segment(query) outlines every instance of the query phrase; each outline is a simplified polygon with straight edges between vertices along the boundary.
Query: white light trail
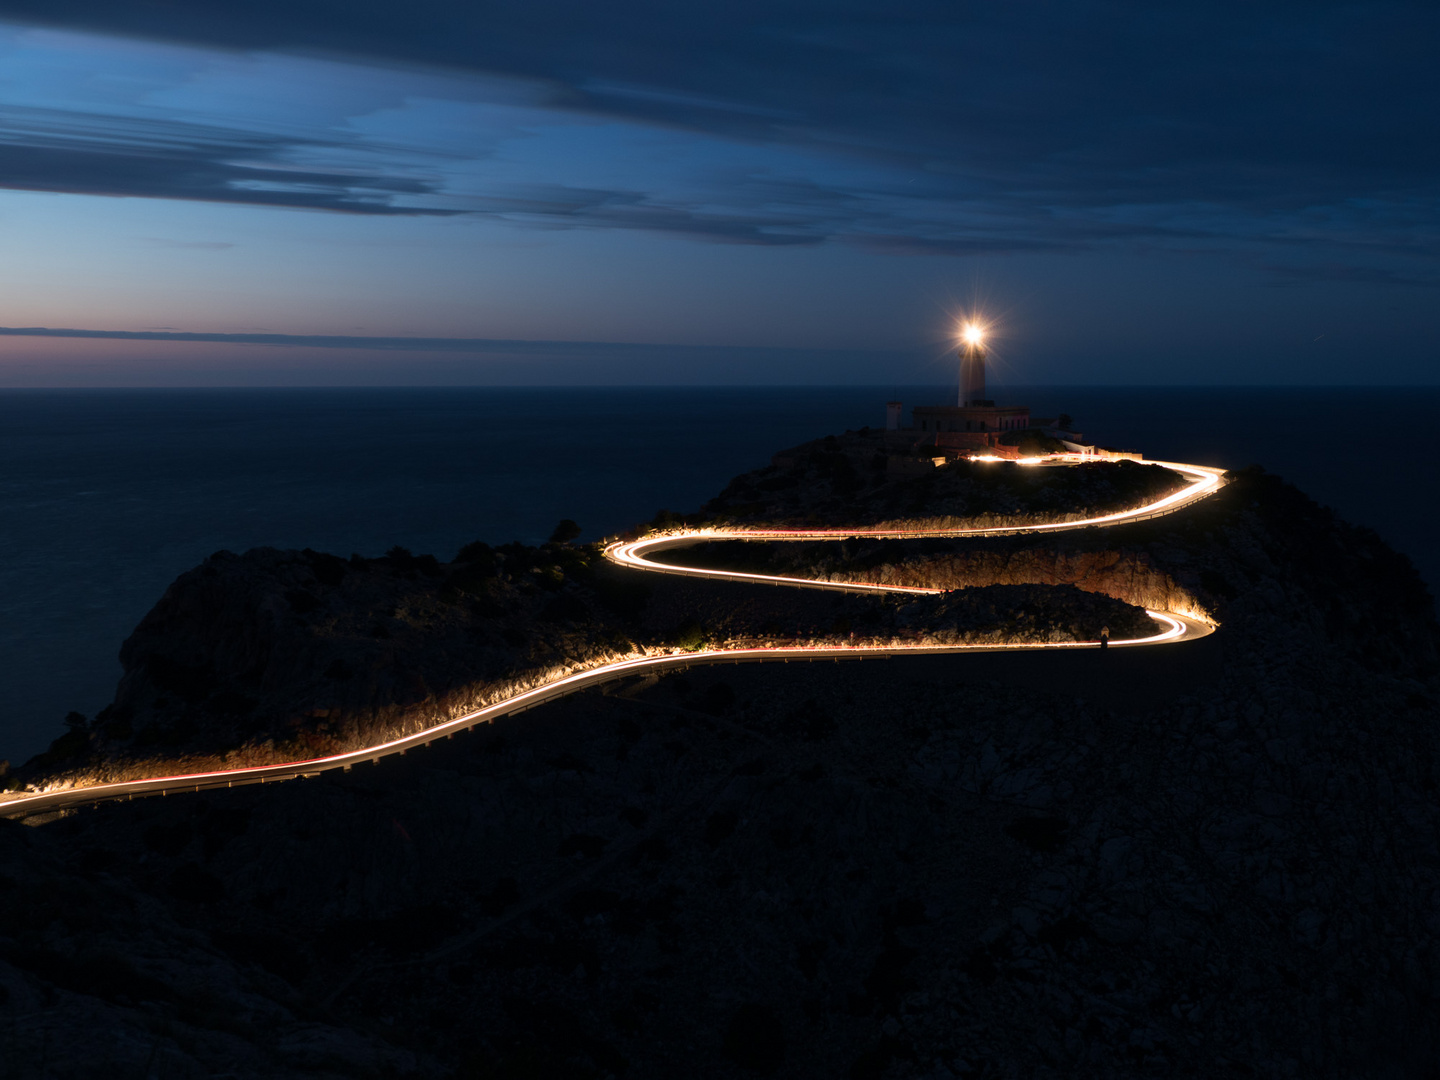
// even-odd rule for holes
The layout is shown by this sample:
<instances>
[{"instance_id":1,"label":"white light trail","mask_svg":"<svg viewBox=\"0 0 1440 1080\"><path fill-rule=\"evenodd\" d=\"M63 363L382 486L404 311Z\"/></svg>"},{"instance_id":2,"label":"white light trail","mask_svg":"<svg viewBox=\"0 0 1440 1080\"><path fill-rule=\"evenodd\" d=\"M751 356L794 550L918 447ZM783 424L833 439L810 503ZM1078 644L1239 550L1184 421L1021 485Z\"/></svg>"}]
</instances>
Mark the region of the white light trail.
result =
<instances>
[{"instance_id":1,"label":"white light trail","mask_svg":"<svg viewBox=\"0 0 1440 1080\"><path fill-rule=\"evenodd\" d=\"M696 665L773 660L834 660L983 652L1101 648L1099 641L949 645L915 644L756 647L653 654L605 664L562 677L412 734L354 751L263 766L210 771L33 792L0 794L0 816L27 816L113 799L293 779L353 766L418 747L588 687L643 671ZM610 546L605 553L614 562L644 571L848 591L934 594L944 590L918 587L820 581L780 576L697 569L650 561L645 554L669 546L725 539L756 540L838 539L852 537L913 538L1053 531L1132 521L1167 513L1214 492L1221 483L1222 471L1208 467L1151 461L1191 477L1191 486L1144 507L1077 521L1036 526L938 530L689 530ZM1174 612L1146 611L1165 628L1149 637L1109 641L1110 648L1147 646L1202 637L1214 631L1213 623Z\"/></svg>"},{"instance_id":2,"label":"white light trail","mask_svg":"<svg viewBox=\"0 0 1440 1080\"><path fill-rule=\"evenodd\" d=\"M667 548L727 540L805 541L858 538L893 539L956 538L972 536L1061 531L1136 521L1169 513L1213 493L1221 484L1224 470L1187 464L1148 461L1143 464L1159 465L1187 476L1191 485L1151 503L1128 510L1071 521L1019 526L918 529L896 529L874 528L813 530L699 528L669 532L628 542L617 542L606 549L606 556L619 564L642 570L688 576L857 592L900 592L932 594L944 591L939 589L858 582L838 582L735 571L710 570L654 561L647 554Z\"/></svg>"}]
</instances>

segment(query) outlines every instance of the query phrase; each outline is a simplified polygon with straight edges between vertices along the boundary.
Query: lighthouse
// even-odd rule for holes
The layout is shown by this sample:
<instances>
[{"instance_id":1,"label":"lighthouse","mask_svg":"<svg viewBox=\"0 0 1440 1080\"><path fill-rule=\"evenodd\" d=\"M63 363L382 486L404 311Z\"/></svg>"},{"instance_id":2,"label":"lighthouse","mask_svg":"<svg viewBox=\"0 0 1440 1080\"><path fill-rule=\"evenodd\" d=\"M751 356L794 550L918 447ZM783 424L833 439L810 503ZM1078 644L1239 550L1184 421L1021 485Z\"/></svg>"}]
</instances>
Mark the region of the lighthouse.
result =
<instances>
[{"instance_id":1,"label":"lighthouse","mask_svg":"<svg viewBox=\"0 0 1440 1080\"><path fill-rule=\"evenodd\" d=\"M983 331L981 327L972 323L965 328L958 354L960 360L959 407L988 406L994 404L986 398L986 386L985 367L986 352L983 342Z\"/></svg>"},{"instance_id":2,"label":"lighthouse","mask_svg":"<svg viewBox=\"0 0 1440 1080\"><path fill-rule=\"evenodd\" d=\"M983 323L968 320L958 327L959 392L957 405L914 405L910 426L901 428L902 403L888 402L886 442L910 441L910 450L920 453L919 461L942 462L947 459L969 456L973 460L1007 459L1033 462L1056 453L1095 455L1096 448L1054 420L1032 420L1028 406L999 406L987 397L986 363L988 356L985 340L988 331Z\"/></svg>"},{"instance_id":3,"label":"lighthouse","mask_svg":"<svg viewBox=\"0 0 1440 1080\"><path fill-rule=\"evenodd\" d=\"M999 407L987 397L985 327L977 322L968 322L960 329L958 404L949 406L914 406L911 430L932 434L933 445L956 449L985 449L992 453L999 453L999 433L1030 427L1029 409L1025 407Z\"/></svg>"}]
</instances>

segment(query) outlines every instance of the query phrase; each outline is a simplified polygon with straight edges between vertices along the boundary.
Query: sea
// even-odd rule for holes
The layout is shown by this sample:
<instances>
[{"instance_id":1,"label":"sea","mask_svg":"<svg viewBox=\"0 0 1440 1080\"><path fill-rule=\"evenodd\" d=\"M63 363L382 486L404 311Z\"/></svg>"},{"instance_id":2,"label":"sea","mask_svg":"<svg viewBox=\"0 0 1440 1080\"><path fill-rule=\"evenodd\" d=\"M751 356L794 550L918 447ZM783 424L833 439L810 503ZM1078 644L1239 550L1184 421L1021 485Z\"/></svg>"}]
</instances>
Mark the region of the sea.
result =
<instances>
[{"instance_id":1,"label":"sea","mask_svg":"<svg viewBox=\"0 0 1440 1080\"><path fill-rule=\"evenodd\" d=\"M46 748L71 710L91 716L114 697L120 644L176 577L215 551L269 546L377 556L395 545L446 559L471 540L542 542L561 518L574 519L592 540L649 519L662 509L695 510L739 473L765 465L775 450L830 433L884 424L886 400L939 405L954 399L954 387L334 389L0 390L0 757L19 762ZM1262 465L1408 555L1431 585L1440 583L1440 521L1433 427L1440 405L1440 388L1066 387L1009 387L1002 403L1028 404L1035 416L1071 415L1079 429L1101 444L1138 448L1150 458L1226 466Z\"/></svg>"}]
</instances>

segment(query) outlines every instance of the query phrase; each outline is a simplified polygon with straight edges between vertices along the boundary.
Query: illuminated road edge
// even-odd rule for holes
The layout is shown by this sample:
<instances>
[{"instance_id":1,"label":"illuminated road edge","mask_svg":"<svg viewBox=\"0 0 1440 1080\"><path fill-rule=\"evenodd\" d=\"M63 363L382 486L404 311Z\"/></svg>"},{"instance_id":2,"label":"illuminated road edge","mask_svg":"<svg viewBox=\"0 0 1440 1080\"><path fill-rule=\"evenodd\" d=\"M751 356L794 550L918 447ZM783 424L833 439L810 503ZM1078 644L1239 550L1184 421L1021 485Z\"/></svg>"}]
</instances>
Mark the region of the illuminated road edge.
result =
<instances>
[{"instance_id":1,"label":"illuminated road edge","mask_svg":"<svg viewBox=\"0 0 1440 1080\"><path fill-rule=\"evenodd\" d=\"M681 566L653 561L648 555L665 549L726 540L759 541L829 541L855 538L898 539L955 538L1052 532L1130 523L1170 514L1215 492L1223 483L1223 469L1169 462L1146 461L1142 464L1161 466L1188 477L1191 484L1153 503L1129 510L1071 521L1036 525L968 528L902 529L779 530L708 528L672 531L629 542L617 542L606 548L606 556L615 562L636 569L683 576L852 592L897 592L935 595L946 590L931 588L861 582L840 582Z\"/></svg>"},{"instance_id":2,"label":"illuminated road edge","mask_svg":"<svg viewBox=\"0 0 1440 1080\"><path fill-rule=\"evenodd\" d=\"M297 779L380 760L579 691L642 673L724 663L856 660L959 653L1099 648L1099 641L991 645L788 646L672 652L619 661L569 675L424 730L356 751L271 765L63 788L45 792L0 796L0 816L21 818L105 801ZM861 583L830 582L674 566L646 561L645 553L663 548L716 540L813 540L855 537L910 538L1057 531L1140 520L1168 513L1213 493L1221 484L1222 469L1150 461L1191 477L1191 487L1134 510L1077 521L1028 527L907 531L854 530L801 532L778 530L693 530L609 546L605 553L615 563L646 571L850 591L937 593L943 590ZM1213 623L1186 614L1146 610L1164 629L1149 637L1110 641L1110 647L1136 647L1191 640L1213 633Z\"/></svg>"}]
</instances>

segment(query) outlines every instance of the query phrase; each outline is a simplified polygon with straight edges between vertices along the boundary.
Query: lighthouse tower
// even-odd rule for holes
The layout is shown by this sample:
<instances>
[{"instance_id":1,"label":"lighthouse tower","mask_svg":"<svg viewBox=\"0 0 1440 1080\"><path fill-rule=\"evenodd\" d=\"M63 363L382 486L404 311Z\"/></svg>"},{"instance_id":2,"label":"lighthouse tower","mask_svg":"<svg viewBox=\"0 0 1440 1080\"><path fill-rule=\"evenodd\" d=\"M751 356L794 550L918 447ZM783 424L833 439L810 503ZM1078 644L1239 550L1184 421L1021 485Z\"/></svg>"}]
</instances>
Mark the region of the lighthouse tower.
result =
<instances>
[{"instance_id":1,"label":"lighthouse tower","mask_svg":"<svg viewBox=\"0 0 1440 1080\"><path fill-rule=\"evenodd\" d=\"M958 357L960 364L959 405L945 406L914 406L910 431L919 431L925 444L957 451L983 449L990 455L1018 457L1017 444L1003 444L999 442L1000 433L1030 427L1029 409L1025 407L998 407L987 398L985 328L973 322L963 327ZM899 415L899 406L895 405L895 415ZM927 438L924 433L934 433Z\"/></svg>"},{"instance_id":2,"label":"lighthouse tower","mask_svg":"<svg viewBox=\"0 0 1440 1080\"><path fill-rule=\"evenodd\" d=\"M959 407L991 405L986 396L985 360L986 353L980 328L972 325L966 328L959 352L960 370Z\"/></svg>"}]
</instances>

